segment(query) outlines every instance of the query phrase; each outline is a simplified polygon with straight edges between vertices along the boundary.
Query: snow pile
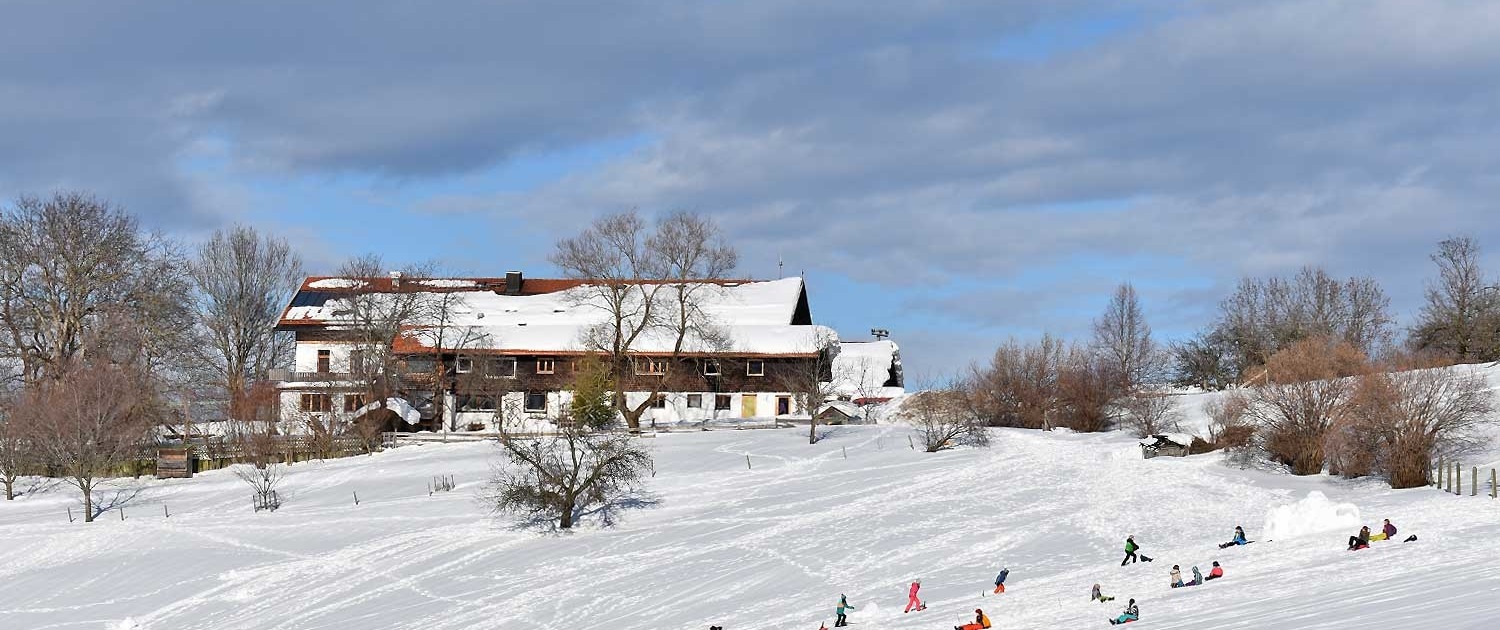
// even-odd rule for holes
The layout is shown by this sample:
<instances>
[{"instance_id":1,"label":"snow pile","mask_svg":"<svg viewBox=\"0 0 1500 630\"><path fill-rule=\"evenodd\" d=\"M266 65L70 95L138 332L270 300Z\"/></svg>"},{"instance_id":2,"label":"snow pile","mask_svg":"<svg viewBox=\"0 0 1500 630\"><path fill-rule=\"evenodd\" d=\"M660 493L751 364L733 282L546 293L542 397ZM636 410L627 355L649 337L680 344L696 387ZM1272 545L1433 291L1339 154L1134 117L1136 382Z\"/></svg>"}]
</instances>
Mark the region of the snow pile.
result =
<instances>
[{"instance_id":1,"label":"snow pile","mask_svg":"<svg viewBox=\"0 0 1500 630\"><path fill-rule=\"evenodd\" d=\"M1291 538L1316 533L1342 529L1357 530L1362 524L1359 508L1351 503L1334 503L1320 491L1311 491L1306 498L1292 504L1275 507L1269 510L1262 531L1266 540L1277 540Z\"/></svg>"}]
</instances>

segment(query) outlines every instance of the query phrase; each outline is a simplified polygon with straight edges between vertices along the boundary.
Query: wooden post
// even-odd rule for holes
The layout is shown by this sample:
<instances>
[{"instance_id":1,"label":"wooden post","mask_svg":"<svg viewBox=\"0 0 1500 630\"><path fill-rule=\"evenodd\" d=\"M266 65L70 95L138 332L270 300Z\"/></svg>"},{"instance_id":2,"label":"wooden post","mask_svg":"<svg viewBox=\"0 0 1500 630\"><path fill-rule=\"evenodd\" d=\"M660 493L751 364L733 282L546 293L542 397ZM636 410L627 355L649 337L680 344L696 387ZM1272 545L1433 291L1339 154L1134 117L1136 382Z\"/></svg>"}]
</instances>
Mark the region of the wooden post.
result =
<instances>
[{"instance_id":1,"label":"wooden post","mask_svg":"<svg viewBox=\"0 0 1500 630\"><path fill-rule=\"evenodd\" d=\"M67 509L68 518L70 523L75 522L75 520L72 514L71 510L71 506L68 506Z\"/></svg>"},{"instance_id":2,"label":"wooden post","mask_svg":"<svg viewBox=\"0 0 1500 630\"><path fill-rule=\"evenodd\" d=\"M841 447L841 450L843 454L843 458L847 460L847 448L845 447Z\"/></svg>"},{"instance_id":3,"label":"wooden post","mask_svg":"<svg viewBox=\"0 0 1500 630\"><path fill-rule=\"evenodd\" d=\"M357 495L357 491L353 491L353 497L355 506L359 505L359 500Z\"/></svg>"},{"instance_id":4,"label":"wooden post","mask_svg":"<svg viewBox=\"0 0 1500 630\"><path fill-rule=\"evenodd\" d=\"M1453 476L1451 463L1446 463L1444 471L1447 485L1446 491L1452 493L1452 478Z\"/></svg>"},{"instance_id":5,"label":"wooden post","mask_svg":"<svg viewBox=\"0 0 1500 630\"><path fill-rule=\"evenodd\" d=\"M1473 467L1471 471L1471 496L1477 496L1478 474L1478 467Z\"/></svg>"},{"instance_id":6,"label":"wooden post","mask_svg":"<svg viewBox=\"0 0 1500 630\"><path fill-rule=\"evenodd\" d=\"M1432 485L1440 489L1441 488L1441 484L1443 465L1443 461L1441 456L1437 462L1437 466L1434 472Z\"/></svg>"},{"instance_id":7,"label":"wooden post","mask_svg":"<svg viewBox=\"0 0 1500 630\"><path fill-rule=\"evenodd\" d=\"M909 445L911 448L911 450L915 450L915 448L914 443L912 438L909 434L908 437Z\"/></svg>"},{"instance_id":8,"label":"wooden post","mask_svg":"<svg viewBox=\"0 0 1500 630\"><path fill-rule=\"evenodd\" d=\"M120 518L122 521L126 520L126 516L123 507L121 507L120 509L119 507Z\"/></svg>"},{"instance_id":9,"label":"wooden post","mask_svg":"<svg viewBox=\"0 0 1500 630\"><path fill-rule=\"evenodd\" d=\"M1453 490L1454 494L1461 495L1462 484L1461 469L1461 464L1454 463L1454 468L1456 484L1456 489Z\"/></svg>"},{"instance_id":10,"label":"wooden post","mask_svg":"<svg viewBox=\"0 0 1500 630\"><path fill-rule=\"evenodd\" d=\"M1491 484L1492 488L1491 495L1492 498L1500 498L1500 487L1498 487L1496 482L1497 478L1496 469L1492 467L1491 474Z\"/></svg>"},{"instance_id":11,"label":"wooden post","mask_svg":"<svg viewBox=\"0 0 1500 630\"><path fill-rule=\"evenodd\" d=\"M747 470L752 469L750 456L747 452L746 456Z\"/></svg>"},{"instance_id":12,"label":"wooden post","mask_svg":"<svg viewBox=\"0 0 1500 630\"><path fill-rule=\"evenodd\" d=\"M170 514L168 509L166 505L164 504L163 503L164 518L170 518Z\"/></svg>"}]
</instances>

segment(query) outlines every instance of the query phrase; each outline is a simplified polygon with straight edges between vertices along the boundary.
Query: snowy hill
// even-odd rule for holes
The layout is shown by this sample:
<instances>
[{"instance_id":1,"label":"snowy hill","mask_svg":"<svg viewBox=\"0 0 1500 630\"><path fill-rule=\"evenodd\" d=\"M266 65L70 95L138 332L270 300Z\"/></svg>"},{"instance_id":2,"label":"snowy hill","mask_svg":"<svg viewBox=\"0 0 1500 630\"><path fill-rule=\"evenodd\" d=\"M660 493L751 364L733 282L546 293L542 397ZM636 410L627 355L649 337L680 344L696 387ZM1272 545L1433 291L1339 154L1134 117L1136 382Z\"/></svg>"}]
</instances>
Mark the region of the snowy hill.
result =
<instances>
[{"instance_id":1,"label":"snowy hill","mask_svg":"<svg viewBox=\"0 0 1500 630\"><path fill-rule=\"evenodd\" d=\"M926 454L911 450L902 426L840 427L815 447L797 430L719 431L655 437L657 476L649 482L656 506L630 511L616 528L587 527L570 535L539 534L487 516L475 496L494 455L492 444L411 445L368 457L295 465L285 485L292 497L276 514L252 514L249 490L225 471L188 480L150 481L121 521L113 511L94 524L67 523L65 509L74 496L60 488L0 505L0 532L8 545L0 569L0 628L277 629L704 629L814 629L832 619L839 594L848 594L857 630L945 629L967 621L980 606L1003 628L1103 627L1131 596L1141 604L1140 628L1488 628L1500 612L1500 501L1420 489L1391 491L1376 481L1347 482L1324 476L1305 478L1225 467L1217 455L1144 460L1128 435L996 430L993 449ZM1357 507L1365 524L1389 518L1418 543L1381 543L1357 554L1343 551L1353 526L1316 511L1276 523L1315 531L1220 552L1237 523L1259 540L1272 511L1302 501L1311 490ZM1226 579L1187 589L1167 588L1171 564L1207 569L1213 559L1225 566ZM1154 562L1119 567L1125 535L1133 534ZM928 610L903 615L906 585L920 576ZM459 489L429 497L425 483L440 473L455 475ZM1008 594L983 596L1001 565L1009 567ZM1120 600L1105 605L1088 601L1095 581Z\"/></svg>"}]
</instances>

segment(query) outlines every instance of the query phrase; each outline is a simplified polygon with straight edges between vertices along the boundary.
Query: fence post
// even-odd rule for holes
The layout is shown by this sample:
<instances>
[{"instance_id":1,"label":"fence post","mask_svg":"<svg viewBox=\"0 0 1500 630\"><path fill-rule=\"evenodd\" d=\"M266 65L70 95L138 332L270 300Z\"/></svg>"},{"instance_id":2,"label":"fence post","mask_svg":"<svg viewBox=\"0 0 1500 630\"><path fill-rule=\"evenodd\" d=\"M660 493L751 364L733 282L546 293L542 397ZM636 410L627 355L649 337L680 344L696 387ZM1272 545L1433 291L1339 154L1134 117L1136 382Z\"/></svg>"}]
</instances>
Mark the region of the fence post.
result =
<instances>
[{"instance_id":1,"label":"fence post","mask_svg":"<svg viewBox=\"0 0 1500 630\"><path fill-rule=\"evenodd\" d=\"M353 497L355 506L359 505L359 500L357 495L357 491L353 491Z\"/></svg>"},{"instance_id":2,"label":"fence post","mask_svg":"<svg viewBox=\"0 0 1500 630\"><path fill-rule=\"evenodd\" d=\"M119 508L120 517L121 521L122 521L126 520L126 516L125 513L123 506Z\"/></svg>"},{"instance_id":3,"label":"fence post","mask_svg":"<svg viewBox=\"0 0 1500 630\"><path fill-rule=\"evenodd\" d=\"M1461 496L1462 483L1461 468L1461 464L1456 463L1454 464L1455 472L1456 489L1454 490L1454 494Z\"/></svg>"},{"instance_id":4,"label":"fence post","mask_svg":"<svg viewBox=\"0 0 1500 630\"><path fill-rule=\"evenodd\" d=\"M845 447L841 447L841 450L843 454L843 458L847 460L847 448Z\"/></svg>"},{"instance_id":5,"label":"fence post","mask_svg":"<svg viewBox=\"0 0 1500 630\"><path fill-rule=\"evenodd\" d=\"M746 456L747 470L752 469L750 456L747 452Z\"/></svg>"},{"instance_id":6,"label":"fence post","mask_svg":"<svg viewBox=\"0 0 1500 630\"><path fill-rule=\"evenodd\" d=\"M1500 498L1500 487L1497 487L1496 480L1497 476L1495 467L1491 469L1491 484L1492 488L1491 495L1492 498Z\"/></svg>"},{"instance_id":7,"label":"fence post","mask_svg":"<svg viewBox=\"0 0 1500 630\"><path fill-rule=\"evenodd\" d=\"M1477 496L1478 476L1478 469L1477 466L1472 468L1471 473L1471 496Z\"/></svg>"},{"instance_id":8,"label":"fence post","mask_svg":"<svg viewBox=\"0 0 1500 630\"><path fill-rule=\"evenodd\" d=\"M1451 462L1445 462L1445 465L1443 473L1446 478L1446 491L1450 493L1452 492L1452 466Z\"/></svg>"},{"instance_id":9,"label":"fence post","mask_svg":"<svg viewBox=\"0 0 1500 630\"><path fill-rule=\"evenodd\" d=\"M164 504L163 503L164 518L170 518L170 514L166 505Z\"/></svg>"},{"instance_id":10,"label":"fence post","mask_svg":"<svg viewBox=\"0 0 1500 630\"><path fill-rule=\"evenodd\" d=\"M1437 461L1437 468L1434 470L1433 481L1432 485L1441 489L1441 473L1443 465L1443 461L1441 457Z\"/></svg>"},{"instance_id":11,"label":"fence post","mask_svg":"<svg viewBox=\"0 0 1500 630\"><path fill-rule=\"evenodd\" d=\"M73 515L71 511L71 506L68 506L67 509L68 518L70 523L75 522L74 516Z\"/></svg>"},{"instance_id":12,"label":"fence post","mask_svg":"<svg viewBox=\"0 0 1500 630\"><path fill-rule=\"evenodd\" d=\"M914 442L911 436L909 434L908 436L909 445L911 449L911 450L915 450Z\"/></svg>"}]
</instances>

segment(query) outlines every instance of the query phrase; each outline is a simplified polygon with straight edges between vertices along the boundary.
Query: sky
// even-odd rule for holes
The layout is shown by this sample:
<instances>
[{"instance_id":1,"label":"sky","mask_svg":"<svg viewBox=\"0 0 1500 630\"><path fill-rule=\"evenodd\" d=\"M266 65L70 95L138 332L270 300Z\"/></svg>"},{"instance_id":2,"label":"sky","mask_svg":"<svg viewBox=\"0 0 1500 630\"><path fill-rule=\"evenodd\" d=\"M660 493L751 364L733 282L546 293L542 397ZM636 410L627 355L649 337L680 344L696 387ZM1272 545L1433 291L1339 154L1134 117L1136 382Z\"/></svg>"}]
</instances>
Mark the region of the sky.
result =
<instances>
[{"instance_id":1,"label":"sky","mask_svg":"<svg viewBox=\"0 0 1500 630\"><path fill-rule=\"evenodd\" d=\"M1305 264L1380 279L1403 323L1417 314L1436 241L1469 234L1488 247L1487 266L1500 273L1500 151L1500 3L1436 0L1163 1L965 0L416 2L412 0L7 2L0 9L0 200L66 189L88 190L139 215L144 224L190 242L237 222L280 235L294 243L313 272L329 272L348 257L373 251L393 264L434 259L459 274L555 276L546 256L557 242L607 212L691 210L714 218L740 248L743 277L805 276L815 319L856 340L885 327L901 345L909 373L934 380L984 358L1004 339L1052 333L1080 340L1118 282L1134 282L1159 338L1182 338L1206 324L1239 277L1291 273Z\"/></svg>"}]
</instances>

